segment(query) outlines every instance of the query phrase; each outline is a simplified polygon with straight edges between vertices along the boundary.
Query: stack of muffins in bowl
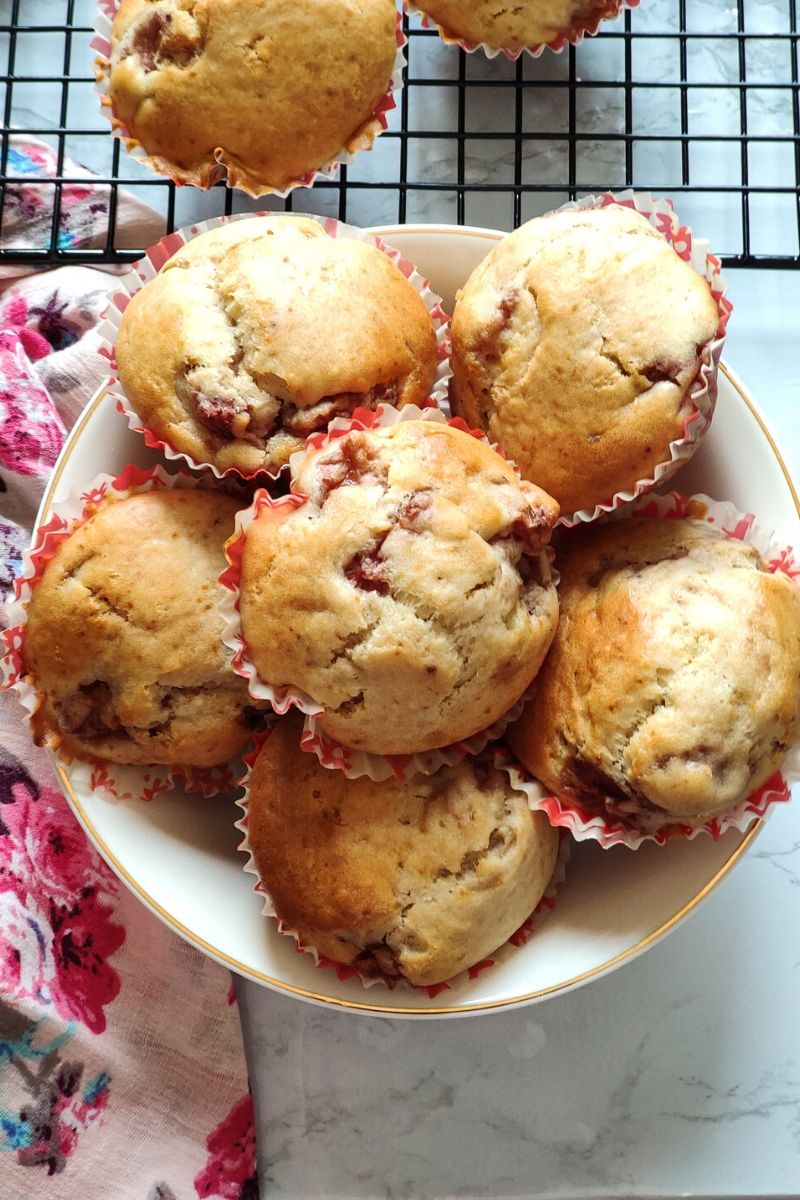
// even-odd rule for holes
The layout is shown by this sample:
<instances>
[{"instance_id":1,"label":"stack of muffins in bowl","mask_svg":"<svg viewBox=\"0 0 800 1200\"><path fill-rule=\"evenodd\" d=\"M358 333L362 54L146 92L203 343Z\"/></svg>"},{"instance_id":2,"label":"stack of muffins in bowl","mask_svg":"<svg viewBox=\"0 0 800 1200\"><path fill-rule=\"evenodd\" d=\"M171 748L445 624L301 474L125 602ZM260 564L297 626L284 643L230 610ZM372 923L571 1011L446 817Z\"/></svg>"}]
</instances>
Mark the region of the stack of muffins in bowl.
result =
<instances>
[{"instance_id":1,"label":"stack of muffins in bowl","mask_svg":"<svg viewBox=\"0 0 800 1200\"><path fill-rule=\"evenodd\" d=\"M168 239L124 279L105 330L114 398L138 434L179 470L137 469L87 482L40 530L20 586L19 624L6 635L5 673L31 711L35 736L67 762L90 763L98 785L135 803L182 780L210 793L239 772L244 853L266 911L321 964L372 982L432 988L509 953L536 911L556 904L571 840L636 847L744 828L784 794L800 726L800 595L790 552L722 499L657 492L695 452L713 417L718 362L729 310L717 261L677 220L669 204L644 196L603 196L537 218L496 244L459 293L451 327L425 280L379 239L321 219L268 215L214 223Z\"/></svg>"}]
</instances>

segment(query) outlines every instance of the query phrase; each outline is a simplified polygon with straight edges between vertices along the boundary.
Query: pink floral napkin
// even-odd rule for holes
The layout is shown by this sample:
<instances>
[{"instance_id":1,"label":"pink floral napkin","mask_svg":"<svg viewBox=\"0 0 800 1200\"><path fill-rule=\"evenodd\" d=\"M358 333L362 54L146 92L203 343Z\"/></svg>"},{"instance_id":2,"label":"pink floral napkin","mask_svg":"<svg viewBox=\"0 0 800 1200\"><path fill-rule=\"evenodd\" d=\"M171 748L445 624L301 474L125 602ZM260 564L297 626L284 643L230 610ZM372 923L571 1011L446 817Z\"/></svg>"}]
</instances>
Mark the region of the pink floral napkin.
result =
<instances>
[{"instance_id":1,"label":"pink floral napkin","mask_svg":"<svg viewBox=\"0 0 800 1200\"><path fill-rule=\"evenodd\" d=\"M54 781L46 753L34 749L16 697L0 692L0 1194L4 1200L103 1198L118 1200L256 1200L258 1194L253 1116L236 1007L229 973L177 938L124 889L92 848ZM16 269L0 282L0 630L7 624L5 610L44 485L66 432L104 375L92 334L114 276L79 266L21 278ZM48 224L45 191L34 180L48 171L50 148L32 140L14 145L15 173L26 182L7 188L6 207L14 215L13 238L29 245ZM90 242L104 220L107 195L89 183L74 204L64 206L61 234L72 245ZM134 208L140 245L159 238L161 219L139 205Z\"/></svg>"}]
</instances>

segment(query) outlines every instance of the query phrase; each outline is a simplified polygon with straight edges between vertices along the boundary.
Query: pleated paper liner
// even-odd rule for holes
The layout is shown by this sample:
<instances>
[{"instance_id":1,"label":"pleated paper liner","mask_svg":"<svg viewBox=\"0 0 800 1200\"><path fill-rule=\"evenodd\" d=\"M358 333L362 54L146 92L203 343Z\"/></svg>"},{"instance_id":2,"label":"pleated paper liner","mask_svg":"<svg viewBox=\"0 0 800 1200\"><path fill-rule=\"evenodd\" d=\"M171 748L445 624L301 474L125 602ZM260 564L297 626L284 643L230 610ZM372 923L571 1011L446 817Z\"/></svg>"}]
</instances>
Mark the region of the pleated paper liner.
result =
<instances>
[{"instance_id":1,"label":"pleated paper liner","mask_svg":"<svg viewBox=\"0 0 800 1200\"><path fill-rule=\"evenodd\" d=\"M622 845L634 850L649 840L661 845L675 839L692 839L704 834L717 841L730 829L745 832L755 818L765 818L774 806L790 799L792 786L800 780L800 743L791 748L781 768L759 788L726 813L707 819L688 820L650 811L637 816L635 824L619 812L598 810L552 794L536 780L504 749L502 759L496 764L503 766L516 786L526 791L532 810L545 812L551 824L568 831L577 841L594 840L604 848ZM609 519L624 520L632 516L660 519L699 519L726 536L747 542L758 550L771 572L780 572L800 584L800 566L791 548L784 545L768 530L758 524L753 514L742 514L730 503L716 501L702 494L687 497L673 491L664 495L649 495L641 498L627 510L614 512Z\"/></svg>"},{"instance_id":2,"label":"pleated paper liner","mask_svg":"<svg viewBox=\"0 0 800 1200\"><path fill-rule=\"evenodd\" d=\"M431 986L414 985L404 979L390 979L380 976L366 975L353 966L336 962L320 955L313 947L302 945L299 934L285 925L277 915L269 893L261 881L252 853L248 838L248 804L249 784L252 768L269 733L260 736L254 749L245 756L246 772L240 783L244 795L236 801L243 815L235 824L244 837L237 848L248 857L242 870L256 879L252 890L262 898L262 915L275 921L277 934L292 938L299 953L310 955L319 970L333 970L341 981L356 977L366 989L380 985L390 991L398 989L422 992L432 999L443 992L466 986L485 971L505 961L519 947L525 945L540 927L547 915L554 909L565 878L571 850L570 839L562 833L554 872L536 908L508 940L490 955L451 979ZM528 791L520 787L512 780L512 784L517 790Z\"/></svg>"},{"instance_id":3,"label":"pleated paper liner","mask_svg":"<svg viewBox=\"0 0 800 1200\"><path fill-rule=\"evenodd\" d=\"M534 58L538 57L546 50L560 54L567 45L578 46L586 36L594 36L605 21L614 19L627 9L638 7L639 0L606 0L585 23L575 22L549 43L533 43L523 49L511 49L500 46L492 46L485 42L477 43L455 37L424 12L424 8L411 0L403 0L404 8L409 15L419 15L423 29L434 29L445 43L458 46L467 53L483 51L491 60L501 54L512 61L517 61L524 52Z\"/></svg>"},{"instance_id":4,"label":"pleated paper liner","mask_svg":"<svg viewBox=\"0 0 800 1200\"><path fill-rule=\"evenodd\" d=\"M275 480L286 471L284 467L275 473L262 470L246 475L233 466L222 472L214 465L199 461L160 438L145 426L128 399L118 377L115 350L122 315L130 300L144 285L155 277L170 258L186 244L202 234L233 221L248 220L262 216L293 216L317 222L330 237L353 239L378 248L396 265L425 303L435 329L437 342L437 375L427 404L447 410L449 381L452 374L450 366L450 325L440 297L431 290L430 283L411 264L381 238L339 221L314 214L278 214L263 212L235 214L212 219L188 226L164 237L124 274L118 279L118 288L112 296L103 321L98 328L99 354L108 361L110 374L107 390L115 400L118 411L125 416L132 431L142 435L148 448L160 450L169 460L183 463L194 469L211 472L217 479L227 478Z\"/></svg>"},{"instance_id":5,"label":"pleated paper liner","mask_svg":"<svg viewBox=\"0 0 800 1200\"><path fill-rule=\"evenodd\" d=\"M323 707L301 690L290 688L275 689L260 678L256 667L250 658L241 625L239 602L242 557L248 529L257 516L264 514L281 521L287 511L304 505L305 497L293 491L288 495L275 500L264 488L256 490L251 506L237 514L235 531L224 547L229 566L219 579L223 589L222 610L225 621L224 643L232 653L232 669L247 679L251 697L269 702L278 714L285 714L293 705L306 715L301 747L316 754L322 766L343 771L350 779L367 775L376 782L394 778L406 779L418 774L433 774L443 765L454 765L470 754L477 754L503 733L509 724L520 716L525 700L524 696L506 713L489 727L448 746L411 755L384 756L350 750L318 730L318 719L323 713ZM313 434L307 440L307 449L292 456L290 466L294 481L305 456L354 431L387 427L409 420L423 420L452 426L490 445L482 431L471 430L461 418L448 418L437 408L423 409L410 405L398 410L388 405L380 405L375 411L358 408L352 417L334 419L326 433ZM554 587L558 582L558 573L552 568L553 552L547 547Z\"/></svg>"},{"instance_id":6,"label":"pleated paper liner","mask_svg":"<svg viewBox=\"0 0 800 1200\"><path fill-rule=\"evenodd\" d=\"M669 444L669 458L657 465L650 477L639 480L630 488L616 493L606 501L592 508L562 515L559 523L570 527L591 521L666 483L693 455L711 424L717 397L717 375L726 329L733 307L726 294L728 284L721 272L720 260L712 253L708 240L694 237L690 228L681 224L670 200L655 198L648 193L627 191L617 194L605 193L565 204L555 211L598 209L612 205L620 205L634 209L662 234L678 255L707 280L718 309L718 322L715 337L701 349L697 376L684 397L683 434Z\"/></svg>"},{"instance_id":7,"label":"pleated paper liner","mask_svg":"<svg viewBox=\"0 0 800 1200\"><path fill-rule=\"evenodd\" d=\"M28 723L33 728L43 699L23 665L22 655L27 617L26 605L58 546L105 505L139 493L165 489L193 489L199 486L198 480L186 473L170 475L160 467L145 469L129 465L118 477L102 474L84 488L72 490L54 500L50 519L38 529L32 546L23 556L22 572L15 582L15 598L9 608L11 627L0 632L2 688L15 691L26 711ZM123 765L95 759L79 759L60 749L57 735L52 732L46 743L60 767L66 771L72 781L86 789L102 792L107 798L118 801L137 800L149 801L177 787L206 796L230 790L235 784L239 771L236 760L211 768L159 765Z\"/></svg>"},{"instance_id":8,"label":"pleated paper liner","mask_svg":"<svg viewBox=\"0 0 800 1200\"><path fill-rule=\"evenodd\" d=\"M136 137L131 135L114 113L110 93L111 28L122 0L100 0L91 47L96 53L94 63L95 89L99 97L102 113L111 125L113 136L121 140L130 155L153 172L168 177L179 186L192 185L205 190L224 180L227 185L255 198L270 194L284 199L298 187L311 188L317 180L335 178L340 166L354 163L359 152L370 150L379 135L388 129L388 116L397 106L397 98L403 87L404 51L406 41L399 13L396 25L397 50L391 78L386 91L371 117L360 130L355 131L349 147L344 147L325 164L293 180L282 190L252 181L247 171L236 164L221 146L214 151L215 163L196 169L184 169L161 155L149 155ZM309 97L309 109L313 108L315 97Z\"/></svg>"},{"instance_id":9,"label":"pleated paper liner","mask_svg":"<svg viewBox=\"0 0 800 1200\"><path fill-rule=\"evenodd\" d=\"M521 717L527 698L527 694L490 726L474 735L445 747L412 755L379 756L351 749L331 738L319 729L317 715L306 715L300 745L303 750L315 754L321 765L329 769L340 770L350 779L366 776L378 783L391 779L406 780L418 775L433 775L444 765L454 766L467 757L477 755L491 743L502 737L508 726Z\"/></svg>"}]
</instances>

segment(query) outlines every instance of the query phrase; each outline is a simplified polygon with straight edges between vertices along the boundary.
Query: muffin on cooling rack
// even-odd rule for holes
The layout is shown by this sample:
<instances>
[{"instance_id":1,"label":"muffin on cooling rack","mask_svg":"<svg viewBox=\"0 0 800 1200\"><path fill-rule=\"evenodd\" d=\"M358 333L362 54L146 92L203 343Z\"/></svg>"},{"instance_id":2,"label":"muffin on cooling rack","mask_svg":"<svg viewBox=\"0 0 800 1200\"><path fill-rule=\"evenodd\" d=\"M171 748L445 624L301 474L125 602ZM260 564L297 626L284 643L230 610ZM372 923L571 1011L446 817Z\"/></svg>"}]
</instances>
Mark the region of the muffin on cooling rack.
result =
<instances>
[{"instance_id":1,"label":"muffin on cooling rack","mask_svg":"<svg viewBox=\"0 0 800 1200\"><path fill-rule=\"evenodd\" d=\"M260 507L246 529L242 555L239 606L246 653L261 681L274 689L304 694L324 710L317 723L321 731L352 749L380 755L408 754L445 746L484 730L515 704L537 673L554 633L559 607L545 547L558 514L557 504L541 490L521 482L512 467L486 443L441 421L412 420L347 434L308 454L297 468L293 487L306 499L304 504Z\"/></svg>"},{"instance_id":2,"label":"muffin on cooling rack","mask_svg":"<svg viewBox=\"0 0 800 1200\"><path fill-rule=\"evenodd\" d=\"M205 767L223 763L241 751L249 739L256 714L243 681L229 670L222 651L217 579L224 564L223 543L233 528L238 503L229 497L197 490L148 492L108 503L57 546L29 600L22 652L24 667L42 699L34 720L39 740L71 755L131 764L168 764Z\"/></svg>"},{"instance_id":3,"label":"muffin on cooling rack","mask_svg":"<svg viewBox=\"0 0 800 1200\"><path fill-rule=\"evenodd\" d=\"M453 408L503 446L524 474L555 497L565 516L611 503L616 495L652 478L657 467L671 467L671 445L686 438L686 425L698 412L691 393L721 321L718 306L707 280L683 260L654 225L631 207L613 204L598 208L562 210L532 220L499 243L473 273L460 294L453 317Z\"/></svg>"},{"instance_id":4,"label":"muffin on cooling rack","mask_svg":"<svg viewBox=\"0 0 800 1200\"><path fill-rule=\"evenodd\" d=\"M198 464L210 464L220 471L235 468L245 475L278 470L313 432L324 429L334 417L383 402L400 405L425 403L433 387L437 369L437 336L424 300L392 260L374 244L343 236L331 237L317 221L295 217L259 217L219 226L186 243L133 297L123 313L115 350L120 381L130 403L149 432Z\"/></svg>"},{"instance_id":5,"label":"muffin on cooling rack","mask_svg":"<svg viewBox=\"0 0 800 1200\"><path fill-rule=\"evenodd\" d=\"M314 173L344 154L369 147L382 128L378 113L391 85L397 51L396 16L394 0L360 0L358 4L333 0L199 0L191 5L178 0L122 0L111 29L109 61L99 63L100 76L115 123L121 128L130 148L142 147L149 165L181 183L207 187L225 176L229 185L257 195L311 182Z\"/></svg>"},{"instance_id":6,"label":"muffin on cooling rack","mask_svg":"<svg viewBox=\"0 0 800 1200\"><path fill-rule=\"evenodd\" d=\"M444 981L480 961L509 939L536 908L552 876L557 856L558 834L543 815L530 812L525 794L511 787L507 774L492 767L491 759L470 759L421 779L376 783L366 778L351 781L299 750L300 719L290 716L277 725L256 759L247 790L247 850L276 914L303 946L333 961L354 966L361 974L427 986Z\"/></svg>"},{"instance_id":7,"label":"muffin on cooling rack","mask_svg":"<svg viewBox=\"0 0 800 1200\"><path fill-rule=\"evenodd\" d=\"M561 619L556 638L522 718L509 732L510 745L521 761L555 795L588 809L621 817L635 828L650 830L671 822L701 823L736 806L775 773L800 732L800 588L784 573L770 573L755 547L717 533L702 522L686 519L632 518L591 526L565 538L559 554Z\"/></svg>"},{"instance_id":8,"label":"muffin on cooling rack","mask_svg":"<svg viewBox=\"0 0 800 1200\"><path fill-rule=\"evenodd\" d=\"M515 57L526 48L535 51L546 45L554 45L560 49L565 42L574 40L583 32L594 32L602 19L616 17L623 6L622 0L524 0L520 3L499 5L493 0L413 0L409 7L422 13L434 22L445 40L463 43L469 48L481 46L490 51L502 50Z\"/></svg>"}]
</instances>

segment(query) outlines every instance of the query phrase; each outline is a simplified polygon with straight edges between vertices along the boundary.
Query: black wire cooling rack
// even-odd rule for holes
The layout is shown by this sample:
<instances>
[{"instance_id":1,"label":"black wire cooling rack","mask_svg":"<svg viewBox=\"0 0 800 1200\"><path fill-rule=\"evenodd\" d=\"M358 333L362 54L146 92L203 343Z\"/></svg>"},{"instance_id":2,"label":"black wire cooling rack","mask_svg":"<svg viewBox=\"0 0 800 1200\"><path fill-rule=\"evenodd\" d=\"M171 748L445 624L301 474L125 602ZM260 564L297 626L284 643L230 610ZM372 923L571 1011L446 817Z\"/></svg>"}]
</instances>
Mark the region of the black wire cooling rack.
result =
<instances>
[{"instance_id":1,"label":"black wire cooling rack","mask_svg":"<svg viewBox=\"0 0 800 1200\"><path fill-rule=\"evenodd\" d=\"M358 224L427 221L512 227L534 215L588 193L632 187L674 197L680 216L698 232L709 232L725 266L792 267L800 265L800 77L798 73L797 0L646 0L577 48L512 63L447 47L415 20L406 23L409 40L407 82L387 132L336 180L294 193L288 201L254 202L219 185L206 194L157 178L128 156L101 116L93 87L91 39L95 0L0 0L0 102L3 118L0 189L0 261L113 263L134 260L143 248L139 223L127 220L125 206L146 204L156 212L157 235L206 217L264 207L324 212ZM33 245L21 244L10 217L32 180L20 178L15 149L25 137L36 137L52 148L52 173L35 184L38 207L46 213L46 230ZM101 227L88 245L71 246L63 217L72 189L88 182L76 163L95 173Z\"/></svg>"}]
</instances>

